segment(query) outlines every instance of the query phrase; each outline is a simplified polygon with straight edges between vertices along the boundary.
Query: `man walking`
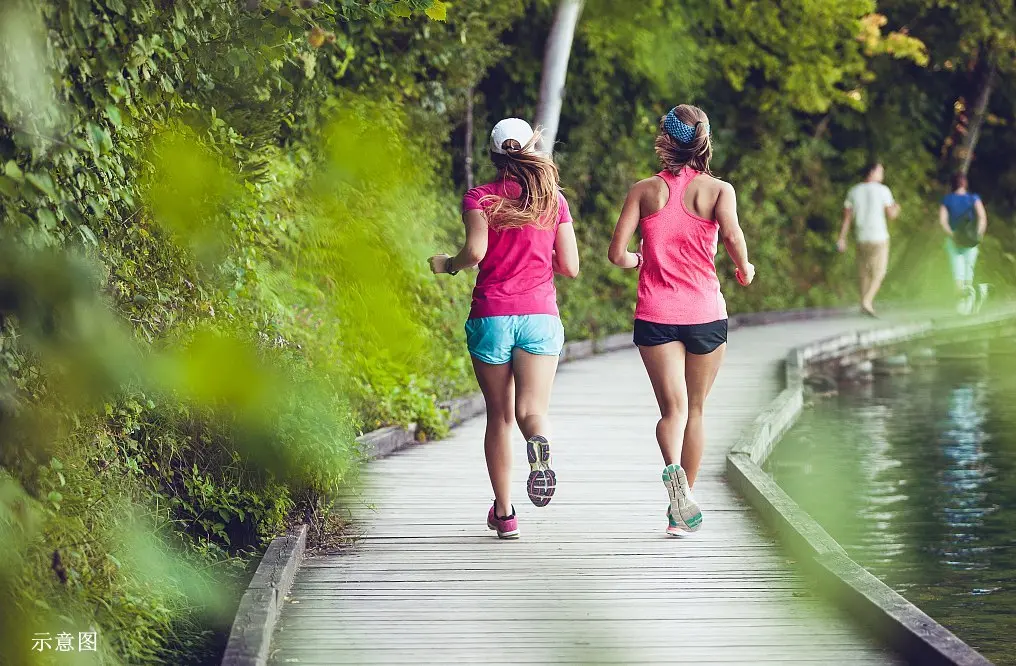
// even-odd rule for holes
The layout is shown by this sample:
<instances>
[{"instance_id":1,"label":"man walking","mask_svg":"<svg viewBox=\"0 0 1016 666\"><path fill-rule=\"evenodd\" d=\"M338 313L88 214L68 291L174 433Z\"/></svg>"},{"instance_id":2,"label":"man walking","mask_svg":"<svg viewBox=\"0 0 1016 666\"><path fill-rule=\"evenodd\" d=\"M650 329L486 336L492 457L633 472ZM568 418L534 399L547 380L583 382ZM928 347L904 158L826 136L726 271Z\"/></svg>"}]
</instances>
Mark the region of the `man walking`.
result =
<instances>
[{"instance_id":1,"label":"man walking","mask_svg":"<svg viewBox=\"0 0 1016 666\"><path fill-rule=\"evenodd\" d=\"M889 188L883 184L884 170L882 164L875 162L866 169L864 181L853 186L849 191L845 200L843 221L837 245L839 252L846 252L847 238L851 223L855 222L855 233L858 249L857 254L861 307L863 313L875 318L874 300L880 288L886 273L888 262L889 238L887 219L896 219L901 209L895 201Z\"/></svg>"}]
</instances>

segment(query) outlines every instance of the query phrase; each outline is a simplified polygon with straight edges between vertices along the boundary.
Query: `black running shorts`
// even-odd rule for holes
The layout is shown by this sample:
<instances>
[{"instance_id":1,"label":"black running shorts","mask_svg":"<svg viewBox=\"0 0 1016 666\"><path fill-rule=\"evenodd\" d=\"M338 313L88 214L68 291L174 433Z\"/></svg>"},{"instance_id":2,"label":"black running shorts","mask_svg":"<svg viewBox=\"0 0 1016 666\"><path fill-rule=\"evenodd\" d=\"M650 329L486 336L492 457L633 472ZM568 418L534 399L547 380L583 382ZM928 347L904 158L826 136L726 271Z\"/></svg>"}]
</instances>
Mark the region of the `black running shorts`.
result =
<instances>
[{"instance_id":1,"label":"black running shorts","mask_svg":"<svg viewBox=\"0 0 1016 666\"><path fill-rule=\"evenodd\" d=\"M638 319L634 321L634 343L638 346L656 346L676 341L684 344L688 353L699 355L709 354L727 341L728 327L728 320L724 319L704 324L682 325L660 324Z\"/></svg>"}]
</instances>

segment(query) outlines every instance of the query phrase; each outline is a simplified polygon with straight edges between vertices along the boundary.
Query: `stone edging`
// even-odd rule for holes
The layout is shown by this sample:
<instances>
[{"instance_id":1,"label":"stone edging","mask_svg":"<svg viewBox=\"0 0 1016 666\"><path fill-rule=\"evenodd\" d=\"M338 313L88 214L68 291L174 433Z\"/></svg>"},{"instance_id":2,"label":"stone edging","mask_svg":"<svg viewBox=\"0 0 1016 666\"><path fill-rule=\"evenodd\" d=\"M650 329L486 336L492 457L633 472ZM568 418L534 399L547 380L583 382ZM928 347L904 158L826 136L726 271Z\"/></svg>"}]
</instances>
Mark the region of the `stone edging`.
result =
<instances>
[{"instance_id":1,"label":"stone edging","mask_svg":"<svg viewBox=\"0 0 1016 666\"><path fill-rule=\"evenodd\" d=\"M950 334L1012 321L1016 311L1009 310L995 314L948 321L937 325L931 321L893 326L839 336L790 351L786 361L786 387L757 418L727 455L727 479L762 516L799 560L803 567L816 578L821 588L885 642L916 663L971 666L991 664L987 659L851 559L840 545L776 483L761 468L776 444L797 419L803 409L803 380L807 364L905 342L939 333Z\"/></svg>"},{"instance_id":2,"label":"stone edging","mask_svg":"<svg viewBox=\"0 0 1016 666\"><path fill-rule=\"evenodd\" d=\"M251 582L241 600L222 661L223 666L266 666L271 638L284 599L290 589L304 552L308 527L304 524L271 542ZM391 426L381 428L358 437L357 441L371 460L385 457L418 443L416 424L407 427ZM801 310L755 313L732 316L729 321L729 329L788 321L821 318L846 314L848 309L805 309ZM562 353L561 363L566 363L595 355L633 347L631 333L621 333L594 340L586 340L567 343ZM485 406L481 395L478 393L441 404L449 413L449 424L454 428L469 419L484 414Z\"/></svg>"},{"instance_id":3,"label":"stone edging","mask_svg":"<svg viewBox=\"0 0 1016 666\"><path fill-rule=\"evenodd\" d=\"M267 663L270 641L284 601L290 590L305 549L308 527L305 523L289 531L286 535L278 537L271 542L241 600L238 609L221 663L225 666L262 666Z\"/></svg>"}]
</instances>

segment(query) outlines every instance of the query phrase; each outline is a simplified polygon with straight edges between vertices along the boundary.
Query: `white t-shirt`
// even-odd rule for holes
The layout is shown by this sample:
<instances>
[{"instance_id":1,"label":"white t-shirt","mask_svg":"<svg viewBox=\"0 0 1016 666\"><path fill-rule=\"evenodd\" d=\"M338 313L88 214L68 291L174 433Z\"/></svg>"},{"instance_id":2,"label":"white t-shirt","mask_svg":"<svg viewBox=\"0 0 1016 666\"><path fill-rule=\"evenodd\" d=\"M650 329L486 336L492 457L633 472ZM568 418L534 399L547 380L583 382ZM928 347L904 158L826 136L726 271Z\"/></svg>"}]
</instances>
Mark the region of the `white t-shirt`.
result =
<instances>
[{"instance_id":1,"label":"white t-shirt","mask_svg":"<svg viewBox=\"0 0 1016 666\"><path fill-rule=\"evenodd\" d=\"M888 240L889 236L885 209L895 203L893 196L889 188L882 183L874 182L863 182L853 186L849 191L843 206L852 210L854 215L855 237L858 242L883 242Z\"/></svg>"}]
</instances>

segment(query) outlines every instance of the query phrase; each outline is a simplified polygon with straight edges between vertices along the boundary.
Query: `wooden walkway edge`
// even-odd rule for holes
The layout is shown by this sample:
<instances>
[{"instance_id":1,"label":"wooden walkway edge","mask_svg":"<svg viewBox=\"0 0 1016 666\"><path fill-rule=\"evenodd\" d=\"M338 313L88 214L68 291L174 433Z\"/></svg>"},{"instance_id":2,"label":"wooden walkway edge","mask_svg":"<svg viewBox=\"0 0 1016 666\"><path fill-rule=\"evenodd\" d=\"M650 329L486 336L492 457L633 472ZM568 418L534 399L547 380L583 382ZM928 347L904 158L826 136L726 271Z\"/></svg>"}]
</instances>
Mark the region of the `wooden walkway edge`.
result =
<instances>
[{"instance_id":1,"label":"wooden walkway edge","mask_svg":"<svg viewBox=\"0 0 1016 666\"><path fill-rule=\"evenodd\" d=\"M790 348L870 324L846 318L737 329L732 333L728 356L707 409L708 449L696 493L705 510L704 530L684 539L664 537L666 494L659 479L662 466L653 434L658 413L645 372L634 349L596 357L561 367L553 405L555 465L561 484L553 503L543 510L529 505L524 493L525 455L516 456L516 503L523 539L500 543L484 526L490 495L482 454L482 418L467 422L447 441L413 449L371 465L365 496L375 501L357 512L364 538L342 553L306 559L295 580L274 638L271 663L331 664L348 663L839 663L894 664L894 657L869 641L851 622L813 593L747 506L736 497L723 479L726 454L742 431L781 390L780 362Z\"/></svg>"},{"instance_id":2,"label":"wooden walkway edge","mask_svg":"<svg viewBox=\"0 0 1016 666\"><path fill-rule=\"evenodd\" d=\"M786 365L786 387L760 415L729 452L727 458L727 479L744 496L799 560L801 565L839 607L846 609L883 642L892 646L915 663L931 666L991 666L986 658L850 558L841 546L770 477L761 468L785 432L792 427L804 408L804 381L809 363L821 359L868 359L881 350L932 338L969 340L998 335L1001 329L1016 330L1016 309L1003 307L982 315L936 321L929 319L902 324L883 326L868 332L842 335L792 350L788 355Z\"/></svg>"}]
</instances>

